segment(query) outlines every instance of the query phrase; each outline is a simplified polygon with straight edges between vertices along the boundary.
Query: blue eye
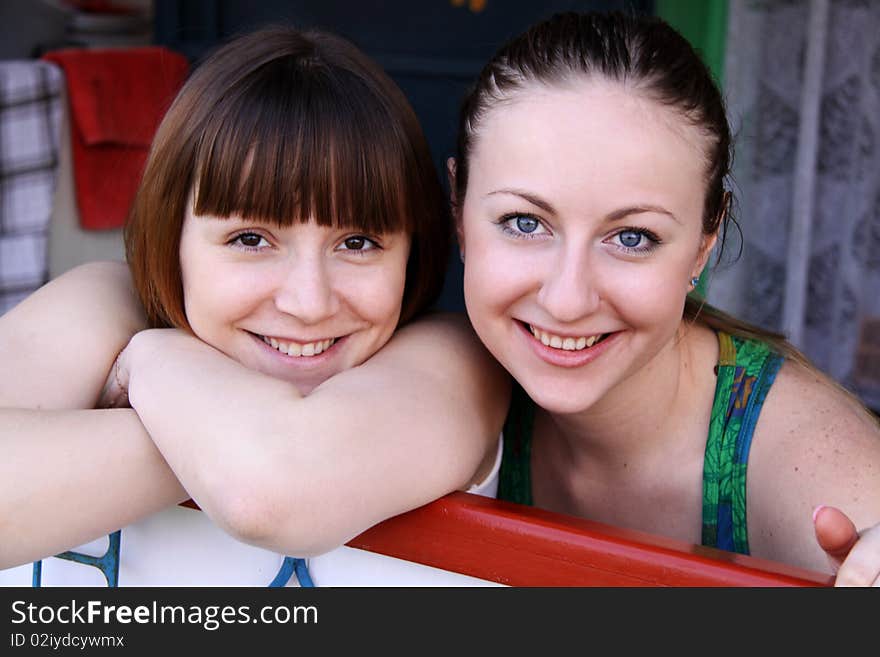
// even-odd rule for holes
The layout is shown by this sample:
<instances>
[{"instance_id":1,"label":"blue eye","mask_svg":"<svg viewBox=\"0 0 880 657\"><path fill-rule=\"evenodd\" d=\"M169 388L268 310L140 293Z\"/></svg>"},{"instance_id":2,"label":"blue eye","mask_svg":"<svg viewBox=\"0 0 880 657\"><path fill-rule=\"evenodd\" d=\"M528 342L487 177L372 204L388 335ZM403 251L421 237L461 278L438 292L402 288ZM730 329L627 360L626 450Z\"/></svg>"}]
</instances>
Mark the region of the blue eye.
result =
<instances>
[{"instance_id":1,"label":"blue eye","mask_svg":"<svg viewBox=\"0 0 880 657\"><path fill-rule=\"evenodd\" d=\"M548 232L542 223L541 220L533 216L525 214L512 213L502 217L498 223L506 234L518 238L531 238Z\"/></svg>"},{"instance_id":2,"label":"blue eye","mask_svg":"<svg viewBox=\"0 0 880 657\"><path fill-rule=\"evenodd\" d=\"M634 248L638 246L642 239L643 235L639 232L627 230L618 234L621 244L629 248Z\"/></svg>"},{"instance_id":3,"label":"blue eye","mask_svg":"<svg viewBox=\"0 0 880 657\"><path fill-rule=\"evenodd\" d=\"M646 254L654 250L661 242L660 238L656 236L653 232L643 228L625 228L611 236L612 244L624 253L636 255Z\"/></svg>"},{"instance_id":4,"label":"blue eye","mask_svg":"<svg viewBox=\"0 0 880 657\"><path fill-rule=\"evenodd\" d=\"M517 229L524 233L532 233L540 226L537 220L531 217L516 217L516 223Z\"/></svg>"}]
</instances>

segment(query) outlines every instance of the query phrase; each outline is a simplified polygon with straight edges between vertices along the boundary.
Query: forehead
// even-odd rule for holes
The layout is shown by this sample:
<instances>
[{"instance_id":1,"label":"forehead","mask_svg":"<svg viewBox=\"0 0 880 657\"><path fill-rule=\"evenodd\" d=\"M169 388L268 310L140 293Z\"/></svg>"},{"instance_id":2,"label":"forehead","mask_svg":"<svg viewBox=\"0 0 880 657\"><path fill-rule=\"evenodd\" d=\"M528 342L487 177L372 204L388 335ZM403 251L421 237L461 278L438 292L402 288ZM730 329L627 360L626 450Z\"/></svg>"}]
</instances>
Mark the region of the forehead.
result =
<instances>
[{"instance_id":1,"label":"forehead","mask_svg":"<svg viewBox=\"0 0 880 657\"><path fill-rule=\"evenodd\" d=\"M677 112L618 83L599 81L573 83L561 86L532 85L493 107L479 125L471 156L468 187L520 187L551 197L571 193L597 204L623 204L629 201L660 202L671 205L700 207L705 189L705 136Z\"/></svg>"}]
</instances>

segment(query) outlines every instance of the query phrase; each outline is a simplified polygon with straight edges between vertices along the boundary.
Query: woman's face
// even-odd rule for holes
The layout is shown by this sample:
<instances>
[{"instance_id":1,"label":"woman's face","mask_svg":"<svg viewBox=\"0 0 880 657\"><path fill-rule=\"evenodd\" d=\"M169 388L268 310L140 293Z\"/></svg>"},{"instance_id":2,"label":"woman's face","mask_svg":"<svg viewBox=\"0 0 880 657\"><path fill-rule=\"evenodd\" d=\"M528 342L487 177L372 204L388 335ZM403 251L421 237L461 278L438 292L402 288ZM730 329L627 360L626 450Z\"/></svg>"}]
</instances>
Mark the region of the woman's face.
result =
<instances>
[{"instance_id":1,"label":"woman's face","mask_svg":"<svg viewBox=\"0 0 880 657\"><path fill-rule=\"evenodd\" d=\"M587 409L624 381L660 361L655 357L673 344L692 276L698 276L712 243L700 230L705 182L705 145L699 132L671 110L638 96L615 83L583 81L561 89L534 85L491 110L478 128L471 156L468 183L458 230L465 253L464 293L469 316L482 341L538 404L552 412L567 413Z\"/></svg>"},{"instance_id":2,"label":"woman's face","mask_svg":"<svg viewBox=\"0 0 880 657\"><path fill-rule=\"evenodd\" d=\"M197 337L249 368L292 383L305 395L332 375L365 362L385 344L395 330L400 315L410 239L404 232L371 236L354 230L319 226L315 222L297 223L286 227L234 217L194 216L190 207L183 224L180 253L186 316Z\"/></svg>"}]
</instances>

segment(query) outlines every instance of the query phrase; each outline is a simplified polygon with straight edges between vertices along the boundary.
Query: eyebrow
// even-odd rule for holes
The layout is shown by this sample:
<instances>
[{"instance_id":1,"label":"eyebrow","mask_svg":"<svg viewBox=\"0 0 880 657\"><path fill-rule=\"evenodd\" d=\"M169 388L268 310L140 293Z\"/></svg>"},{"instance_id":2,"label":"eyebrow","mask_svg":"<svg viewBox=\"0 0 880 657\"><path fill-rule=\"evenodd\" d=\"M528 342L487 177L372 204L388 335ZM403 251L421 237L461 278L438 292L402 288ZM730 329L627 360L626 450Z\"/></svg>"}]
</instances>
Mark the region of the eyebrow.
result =
<instances>
[{"instance_id":1,"label":"eyebrow","mask_svg":"<svg viewBox=\"0 0 880 657\"><path fill-rule=\"evenodd\" d=\"M645 213L657 213L666 215L678 223L682 223L672 212L660 206L648 204L637 204L639 205L628 206L614 211L607 215L605 219L609 221L617 221L631 215ZM520 197L526 201L550 214L554 215L558 214L552 204L545 200L528 192L517 189L509 189L505 188L489 192L487 196L498 194L508 194Z\"/></svg>"},{"instance_id":2,"label":"eyebrow","mask_svg":"<svg viewBox=\"0 0 880 657\"><path fill-rule=\"evenodd\" d=\"M517 196L525 200L531 204L542 209L547 213L555 215L556 211L550 203L534 195L522 190L514 189L500 189L488 193L487 196L498 194L507 194Z\"/></svg>"},{"instance_id":3,"label":"eyebrow","mask_svg":"<svg viewBox=\"0 0 880 657\"><path fill-rule=\"evenodd\" d=\"M645 204L627 207L622 208L611 213L605 218L610 221L615 221L634 214L649 213L654 213L663 214L669 217L678 223L682 223L673 213L660 206Z\"/></svg>"}]
</instances>

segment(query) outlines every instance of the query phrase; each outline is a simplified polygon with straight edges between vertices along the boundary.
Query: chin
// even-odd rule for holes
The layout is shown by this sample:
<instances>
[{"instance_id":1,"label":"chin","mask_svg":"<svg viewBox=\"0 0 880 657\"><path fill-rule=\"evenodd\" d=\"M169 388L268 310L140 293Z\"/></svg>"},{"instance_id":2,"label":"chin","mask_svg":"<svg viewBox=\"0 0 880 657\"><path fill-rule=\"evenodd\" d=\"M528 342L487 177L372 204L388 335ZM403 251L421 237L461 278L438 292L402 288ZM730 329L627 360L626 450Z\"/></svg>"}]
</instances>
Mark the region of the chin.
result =
<instances>
[{"instance_id":1,"label":"chin","mask_svg":"<svg viewBox=\"0 0 880 657\"><path fill-rule=\"evenodd\" d=\"M580 389L576 386L564 385L557 381L547 385L537 380L534 380L528 384L520 383L524 390L537 405L549 413L563 415L578 413L589 409L597 400L597 396L594 391Z\"/></svg>"},{"instance_id":2,"label":"chin","mask_svg":"<svg viewBox=\"0 0 880 657\"><path fill-rule=\"evenodd\" d=\"M530 395L537 405L549 413L555 415L569 415L579 413L589 409L595 401L594 399L584 400L579 399L552 397L544 395L537 399L534 396Z\"/></svg>"},{"instance_id":3,"label":"chin","mask_svg":"<svg viewBox=\"0 0 880 657\"><path fill-rule=\"evenodd\" d=\"M306 396L310 394L330 377L316 378L310 378L306 379L293 377L288 379L288 382L292 384L302 396Z\"/></svg>"}]
</instances>

